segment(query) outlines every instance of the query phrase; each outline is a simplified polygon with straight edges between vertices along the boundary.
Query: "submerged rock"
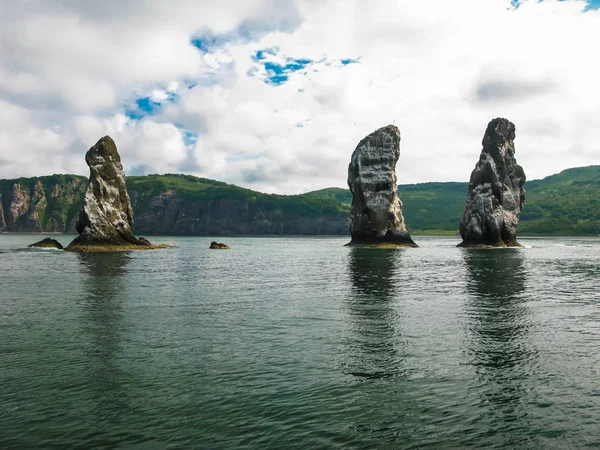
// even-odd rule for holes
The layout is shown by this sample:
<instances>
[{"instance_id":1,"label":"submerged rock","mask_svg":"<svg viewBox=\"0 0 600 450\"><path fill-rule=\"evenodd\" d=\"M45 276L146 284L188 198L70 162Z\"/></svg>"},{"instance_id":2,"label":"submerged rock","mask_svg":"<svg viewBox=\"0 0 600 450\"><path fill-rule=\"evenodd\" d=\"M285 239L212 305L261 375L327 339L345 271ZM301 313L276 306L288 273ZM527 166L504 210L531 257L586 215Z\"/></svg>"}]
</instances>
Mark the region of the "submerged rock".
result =
<instances>
[{"instance_id":1,"label":"submerged rock","mask_svg":"<svg viewBox=\"0 0 600 450\"><path fill-rule=\"evenodd\" d=\"M79 236L68 245L66 250L77 251L91 251L114 250L134 248L153 248L147 240L139 240L133 234L133 212L126 186L125 177L120 158L115 143L108 135L98 141L86 154L85 158L90 170L90 178L76 226Z\"/></svg>"},{"instance_id":2,"label":"submerged rock","mask_svg":"<svg viewBox=\"0 0 600 450\"><path fill-rule=\"evenodd\" d=\"M468 190L468 196L464 213L460 223L460 231L463 241L459 246L492 246L496 247L517 246L516 233L520 215L525 199L525 192L523 188L526 178L522 167L517 164L514 154L515 125L505 118L496 118L488 124L482 143L483 147L479 160L471 175Z\"/></svg>"},{"instance_id":3,"label":"submerged rock","mask_svg":"<svg viewBox=\"0 0 600 450\"><path fill-rule=\"evenodd\" d=\"M215 241L212 241L209 248L212 249L229 249L231 248L227 245L223 243L219 243Z\"/></svg>"},{"instance_id":4,"label":"submerged rock","mask_svg":"<svg viewBox=\"0 0 600 450\"><path fill-rule=\"evenodd\" d=\"M396 163L400 154L400 130L391 124L374 132L360 141L352 155L348 170L348 184L353 195L350 222L350 231L352 239L348 245L355 246L398 247L417 247L407 231L402 213L402 203L397 192Z\"/></svg>"},{"instance_id":5,"label":"submerged rock","mask_svg":"<svg viewBox=\"0 0 600 450\"><path fill-rule=\"evenodd\" d=\"M54 239L48 238L46 238L42 240L28 246L28 247L43 248L51 248L63 250L63 247L59 242Z\"/></svg>"}]
</instances>

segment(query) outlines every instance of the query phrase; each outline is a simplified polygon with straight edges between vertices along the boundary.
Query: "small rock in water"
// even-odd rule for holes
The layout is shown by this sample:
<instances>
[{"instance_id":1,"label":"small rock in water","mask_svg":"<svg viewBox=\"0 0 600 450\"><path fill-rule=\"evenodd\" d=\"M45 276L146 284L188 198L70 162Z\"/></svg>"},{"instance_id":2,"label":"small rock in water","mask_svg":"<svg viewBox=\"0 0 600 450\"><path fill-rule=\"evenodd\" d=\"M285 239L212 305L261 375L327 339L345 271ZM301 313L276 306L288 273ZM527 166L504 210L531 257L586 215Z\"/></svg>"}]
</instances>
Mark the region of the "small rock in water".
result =
<instances>
[{"instance_id":1,"label":"small rock in water","mask_svg":"<svg viewBox=\"0 0 600 450\"><path fill-rule=\"evenodd\" d=\"M350 231L352 239L348 245L355 246L382 247L418 247L411 238L406 228L402 211L402 203L397 192L396 164L400 155L400 131L395 125L389 125L378 130L361 140L352 155L348 170L348 184L353 195L350 222Z\"/></svg>"},{"instance_id":2,"label":"small rock in water","mask_svg":"<svg viewBox=\"0 0 600 450\"><path fill-rule=\"evenodd\" d=\"M44 248L51 248L63 250L63 247L59 242L54 239L48 238L46 238L42 240L32 244L27 247Z\"/></svg>"},{"instance_id":3,"label":"small rock in water","mask_svg":"<svg viewBox=\"0 0 600 450\"><path fill-rule=\"evenodd\" d=\"M219 243L215 241L212 241L210 245L210 249L229 249L231 248L227 245L223 243Z\"/></svg>"},{"instance_id":4,"label":"small rock in water","mask_svg":"<svg viewBox=\"0 0 600 450\"><path fill-rule=\"evenodd\" d=\"M471 175L468 190L468 196L464 213L460 223L460 231L463 241L459 246L491 246L496 247L519 246L516 239L516 233L520 215L525 199L525 192L523 188L526 178L522 167L517 164L514 154L515 125L505 118L496 118L488 124L482 143L483 147L479 160Z\"/></svg>"},{"instance_id":5,"label":"small rock in water","mask_svg":"<svg viewBox=\"0 0 600 450\"><path fill-rule=\"evenodd\" d=\"M138 239L137 237L138 243L139 245L148 246L152 246L151 242L147 240L147 239L143 237L139 237Z\"/></svg>"}]
</instances>

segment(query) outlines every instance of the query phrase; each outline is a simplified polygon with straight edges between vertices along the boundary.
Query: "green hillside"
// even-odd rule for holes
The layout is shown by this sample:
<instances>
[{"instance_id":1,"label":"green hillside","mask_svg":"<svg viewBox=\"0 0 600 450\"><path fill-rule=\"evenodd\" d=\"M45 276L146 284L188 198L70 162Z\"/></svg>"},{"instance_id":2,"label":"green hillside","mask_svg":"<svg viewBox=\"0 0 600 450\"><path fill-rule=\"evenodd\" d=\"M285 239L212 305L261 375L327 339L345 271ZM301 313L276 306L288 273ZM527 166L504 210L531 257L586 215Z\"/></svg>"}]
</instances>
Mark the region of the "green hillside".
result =
<instances>
[{"instance_id":1,"label":"green hillside","mask_svg":"<svg viewBox=\"0 0 600 450\"><path fill-rule=\"evenodd\" d=\"M540 180L526 181L526 199L519 227L519 233L555 235L573 235L600 234L600 166L590 166L578 168L573 168ZM468 182L435 182L429 183L398 185L400 197L404 205L403 210L407 225L412 233L458 233L460 218L464 210L467 194ZM330 188L306 194L318 199L335 199L349 208L352 198L349 190L337 188Z\"/></svg>"},{"instance_id":2,"label":"green hillside","mask_svg":"<svg viewBox=\"0 0 600 450\"><path fill-rule=\"evenodd\" d=\"M51 231L66 229L78 214L87 184L87 178L75 175L65 174L6 180L0 180L0 195L1 205L9 221L8 214L10 203L13 198L15 184L19 186L19 191L25 200L26 209L18 212L22 214L15 218L15 226L24 231L33 231L27 227L36 225L28 222L31 212L35 209L39 221L39 225L42 229ZM38 186L38 195L34 194Z\"/></svg>"},{"instance_id":3,"label":"green hillside","mask_svg":"<svg viewBox=\"0 0 600 450\"><path fill-rule=\"evenodd\" d=\"M526 182L526 203L522 213L519 229L520 233L532 233L562 235L571 235L600 234L600 166L589 166L578 168L568 169L556 175L550 176L543 179Z\"/></svg>"},{"instance_id":4,"label":"green hillside","mask_svg":"<svg viewBox=\"0 0 600 450\"><path fill-rule=\"evenodd\" d=\"M333 198L317 198L306 194L294 195L288 195L266 194L218 181L181 174L171 174L155 175L127 177L127 187L130 192L137 192L139 199L136 214L143 214L149 198L164 192L176 191L179 196L188 200L207 201L214 200L237 200L246 201L251 205L265 211L272 210L279 210L287 217L316 217L327 215L347 214L348 209Z\"/></svg>"},{"instance_id":5,"label":"green hillside","mask_svg":"<svg viewBox=\"0 0 600 450\"><path fill-rule=\"evenodd\" d=\"M173 194L189 203L201 202L222 205L229 201L262 211L267 215L293 221L325 217L339 221L348 218L352 197L349 189L329 188L298 195L286 195L266 194L218 181L178 174L127 177L128 190L135 201L135 217L140 217L146 212L151 201L166 193ZM600 235L600 165L565 170L557 175L525 182L526 200L519 227L519 234L572 235ZM37 226L49 231L61 231L73 224L80 205L87 182L86 178L72 175L55 175L42 177L0 180L0 212L4 209L3 218L9 231L34 231ZM456 234L465 204L468 184L464 182L433 182L398 186L406 222L412 233L435 233ZM10 219L15 184L19 185L21 195L28 198L21 216ZM38 215L32 215L33 207Z\"/></svg>"}]
</instances>

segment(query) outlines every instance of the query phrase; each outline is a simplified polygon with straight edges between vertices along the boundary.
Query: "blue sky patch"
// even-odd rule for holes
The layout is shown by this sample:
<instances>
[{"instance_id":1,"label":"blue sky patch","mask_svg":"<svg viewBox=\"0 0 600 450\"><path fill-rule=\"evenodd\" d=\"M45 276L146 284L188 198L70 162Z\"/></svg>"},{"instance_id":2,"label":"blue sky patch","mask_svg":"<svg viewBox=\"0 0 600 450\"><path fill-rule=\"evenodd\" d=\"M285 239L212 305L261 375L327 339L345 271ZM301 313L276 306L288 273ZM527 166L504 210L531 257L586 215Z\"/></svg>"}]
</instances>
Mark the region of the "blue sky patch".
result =
<instances>
[{"instance_id":1,"label":"blue sky patch","mask_svg":"<svg viewBox=\"0 0 600 450\"><path fill-rule=\"evenodd\" d=\"M276 54L280 51L278 47L263 49L257 51L252 55L252 59L257 65L248 70L247 77L254 77L261 74L260 66L264 67L266 74L263 81L267 84L275 86L281 85L288 81L291 74L298 72L306 74L309 70L318 71L314 66L311 70L310 67L320 63L324 63L328 65L332 65L331 61L328 62L326 58L317 61L307 58L291 58L293 57L278 58ZM361 62L360 58L345 58L338 61L344 66Z\"/></svg>"},{"instance_id":2,"label":"blue sky patch","mask_svg":"<svg viewBox=\"0 0 600 450\"><path fill-rule=\"evenodd\" d=\"M148 116L152 116L157 114L161 111L164 104L167 103L173 103L177 101L177 94L174 92L167 92L167 98L160 100L154 100L149 96L137 98L135 101L135 106L131 105L129 107L125 106L125 114L131 119L136 120L140 120Z\"/></svg>"},{"instance_id":3,"label":"blue sky patch","mask_svg":"<svg viewBox=\"0 0 600 450\"><path fill-rule=\"evenodd\" d=\"M180 129L182 132L183 137L185 145L188 146L195 144L200 134L194 133L188 130Z\"/></svg>"},{"instance_id":4,"label":"blue sky patch","mask_svg":"<svg viewBox=\"0 0 600 450\"><path fill-rule=\"evenodd\" d=\"M262 62L267 72L267 78L266 82L269 84L279 85L285 83L289 78L289 74L302 70L312 63L312 60L308 59L300 59L286 58L286 63L282 64L271 62Z\"/></svg>"},{"instance_id":5,"label":"blue sky patch","mask_svg":"<svg viewBox=\"0 0 600 450\"><path fill-rule=\"evenodd\" d=\"M596 10L600 9L600 0L586 0L587 5L582 12L586 12L592 10ZM511 0L511 5L516 9L518 9L521 4L522 4L524 0ZM545 0L538 0L538 3L540 3ZM557 0L560 1L566 1L564 0Z\"/></svg>"},{"instance_id":6,"label":"blue sky patch","mask_svg":"<svg viewBox=\"0 0 600 450\"><path fill-rule=\"evenodd\" d=\"M131 108L126 108L126 115L130 118L136 120L140 120L145 117L150 115L154 115L161 107L160 102L153 101L150 97L143 97L135 100L135 107Z\"/></svg>"}]
</instances>

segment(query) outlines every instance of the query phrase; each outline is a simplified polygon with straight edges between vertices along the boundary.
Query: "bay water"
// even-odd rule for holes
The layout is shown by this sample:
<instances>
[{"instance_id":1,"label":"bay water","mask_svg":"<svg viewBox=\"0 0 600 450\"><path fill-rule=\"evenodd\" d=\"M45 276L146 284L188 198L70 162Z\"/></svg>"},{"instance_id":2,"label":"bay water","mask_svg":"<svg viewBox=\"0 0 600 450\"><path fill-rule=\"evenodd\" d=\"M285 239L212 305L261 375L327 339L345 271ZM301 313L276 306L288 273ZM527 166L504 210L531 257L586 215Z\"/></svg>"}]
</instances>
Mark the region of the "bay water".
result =
<instances>
[{"instance_id":1,"label":"bay water","mask_svg":"<svg viewBox=\"0 0 600 450\"><path fill-rule=\"evenodd\" d=\"M223 237L232 250L209 250L210 237L154 237L151 241L176 245L172 249L98 254L80 254L24 248L45 236L0 234L0 448L141 448L565 448L600 447L600 240L593 238L521 238L525 248L481 250L455 248L459 238L414 237L419 249L379 250L348 248L346 237ZM65 246L73 236L60 235L55 237Z\"/></svg>"}]
</instances>

